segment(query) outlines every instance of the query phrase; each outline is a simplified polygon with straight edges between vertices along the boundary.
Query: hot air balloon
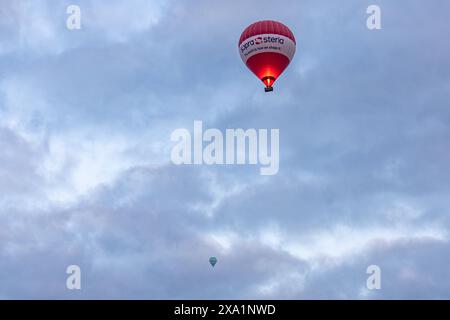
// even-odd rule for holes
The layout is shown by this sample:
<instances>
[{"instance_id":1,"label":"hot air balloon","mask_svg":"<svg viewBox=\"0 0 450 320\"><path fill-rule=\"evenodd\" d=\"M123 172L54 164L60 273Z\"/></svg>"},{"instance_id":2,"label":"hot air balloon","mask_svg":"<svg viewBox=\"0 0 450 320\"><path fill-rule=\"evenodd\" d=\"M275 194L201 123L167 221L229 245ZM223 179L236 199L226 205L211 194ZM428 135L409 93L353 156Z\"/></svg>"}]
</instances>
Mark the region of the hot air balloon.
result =
<instances>
[{"instance_id":1,"label":"hot air balloon","mask_svg":"<svg viewBox=\"0 0 450 320\"><path fill-rule=\"evenodd\" d=\"M217 258L213 256L214 257L210 257L209 260L209 261L213 268L217 262Z\"/></svg>"},{"instance_id":2,"label":"hot air balloon","mask_svg":"<svg viewBox=\"0 0 450 320\"><path fill-rule=\"evenodd\" d=\"M256 22L252 24L245 29L240 37L238 46L242 60L247 66L265 85L265 92L273 91L273 84L290 63L296 51L296 41L294 35L290 29L282 23L269 20Z\"/></svg>"}]
</instances>

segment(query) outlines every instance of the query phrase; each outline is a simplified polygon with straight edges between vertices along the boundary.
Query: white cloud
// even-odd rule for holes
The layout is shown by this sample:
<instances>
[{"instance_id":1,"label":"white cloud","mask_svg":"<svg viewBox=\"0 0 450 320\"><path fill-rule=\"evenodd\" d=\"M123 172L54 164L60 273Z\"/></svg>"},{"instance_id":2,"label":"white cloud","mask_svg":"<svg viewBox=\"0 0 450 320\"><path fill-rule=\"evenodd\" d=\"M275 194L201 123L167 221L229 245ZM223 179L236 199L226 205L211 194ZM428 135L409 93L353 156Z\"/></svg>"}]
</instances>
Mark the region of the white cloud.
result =
<instances>
[{"instance_id":1,"label":"white cloud","mask_svg":"<svg viewBox=\"0 0 450 320\"><path fill-rule=\"evenodd\" d=\"M81 29L69 31L66 27L66 21L69 16L66 12L67 6L75 4L69 1L58 2L43 0L29 0L21 1L7 0L2 6L1 14L3 29L10 31L1 42L0 54L17 52L26 53L32 51L35 58L44 55L58 55L69 49L81 46L89 46L93 38L95 42L125 42L132 36L149 30L159 22L163 14L167 1L152 0L110 1L106 4L96 1L76 1L81 11Z\"/></svg>"},{"instance_id":2,"label":"white cloud","mask_svg":"<svg viewBox=\"0 0 450 320\"><path fill-rule=\"evenodd\" d=\"M123 42L127 41L129 37L148 30L158 24L162 17L166 4L166 0L154 0L150 1L144 0L132 0L126 1L114 0L107 3L94 2L86 3L85 11L86 13L85 24L87 29L92 29L97 32L101 32L109 39L116 42Z\"/></svg>"},{"instance_id":3,"label":"white cloud","mask_svg":"<svg viewBox=\"0 0 450 320\"><path fill-rule=\"evenodd\" d=\"M293 239L285 239L284 249L296 257L309 261L318 268L320 260L324 258L331 259L338 263L350 259L354 255L364 253L364 250L369 250L371 246L386 243L393 243L403 240L408 239L412 240L417 239L428 238L437 241L447 241L447 232L445 228L433 227L400 227L394 228L386 226L362 227L355 228L354 226L346 225L337 225L330 229L320 230L312 230L309 234L298 236L293 236Z\"/></svg>"}]
</instances>

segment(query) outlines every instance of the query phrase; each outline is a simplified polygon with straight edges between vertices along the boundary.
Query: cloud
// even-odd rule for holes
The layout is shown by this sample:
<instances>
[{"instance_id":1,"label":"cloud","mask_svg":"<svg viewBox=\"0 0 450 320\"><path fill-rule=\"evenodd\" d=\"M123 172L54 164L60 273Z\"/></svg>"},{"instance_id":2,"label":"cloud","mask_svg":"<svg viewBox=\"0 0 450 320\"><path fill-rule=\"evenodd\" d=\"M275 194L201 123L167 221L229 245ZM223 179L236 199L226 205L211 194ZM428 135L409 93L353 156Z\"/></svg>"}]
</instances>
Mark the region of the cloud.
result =
<instances>
[{"instance_id":1,"label":"cloud","mask_svg":"<svg viewBox=\"0 0 450 320\"><path fill-rule=\"evenodd\" d=\"M127 5L121 1L109 1L107 5L92 1L70 1L66 0L56 3L44 0L31 1L27 0L21 2L4 0L0 13L2 29L2 34L0 54L12 54L16 52L26 53L32 50L34 56L58 55L81 46L91 47L95 43L114 43L127 41L135 35L146 32L158 24L163 15L165 5L165 1L154 0L150 1L140 0L127 1ZM69 17L66 9L71 5L79 6L81 14L81 30L71 31L66 28L66 22Z\"/></svg>"}]
</instances>

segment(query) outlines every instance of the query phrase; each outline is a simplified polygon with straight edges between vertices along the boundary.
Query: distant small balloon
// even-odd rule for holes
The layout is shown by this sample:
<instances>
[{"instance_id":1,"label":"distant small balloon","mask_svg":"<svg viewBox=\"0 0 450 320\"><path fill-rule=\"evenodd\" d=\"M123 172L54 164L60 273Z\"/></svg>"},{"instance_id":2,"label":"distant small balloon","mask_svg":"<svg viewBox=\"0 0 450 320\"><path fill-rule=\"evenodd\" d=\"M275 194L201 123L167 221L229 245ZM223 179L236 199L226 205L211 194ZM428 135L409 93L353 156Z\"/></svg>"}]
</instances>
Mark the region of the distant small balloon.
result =
<instances>
[{"instance_id":1,"label":"distant small balloon","mask_svg":"<svg viewBox=\"0 0 450 320\"><path fill-rule=\"evenodd\" d=\"M217 258L215 257L210 257L209 261L212 266L213 268L217 262Z\"/></svg>"}]
</instances>

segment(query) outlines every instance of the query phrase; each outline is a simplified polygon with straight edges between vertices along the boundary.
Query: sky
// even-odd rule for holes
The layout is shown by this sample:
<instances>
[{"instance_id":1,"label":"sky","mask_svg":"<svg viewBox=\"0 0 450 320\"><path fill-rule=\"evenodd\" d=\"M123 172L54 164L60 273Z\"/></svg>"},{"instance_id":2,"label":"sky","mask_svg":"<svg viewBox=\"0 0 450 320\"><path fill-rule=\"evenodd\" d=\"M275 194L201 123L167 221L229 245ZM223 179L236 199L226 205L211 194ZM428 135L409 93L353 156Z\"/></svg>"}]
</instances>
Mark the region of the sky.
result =
<instances>
[{"instance_id":1,"label":"sky","mask_svg":"<svg viewBox=\"0 0 450 320\"><path fill-rule=\"evenodd\" d=\"M416 0L276 1L156 0L102 1L0 0L0 299L450 299L450 52L449 1L443 0L427 2ZM263 176L255 165L174 165L171 161L171 132L181 127L192 131L194 120L203 121L204 128L276 128L280 130L280 166L277 175ZM281 21L293 30L298 44L295 58L276 83L274 93L264 94L263 85L241 62L236 44L243 30L253 22L268 19ZM67 7L73 3L81 8L81 30L66 29ZM382 30L368 30L366 8L373 3L380 7ZM78 265L81 270L81 290L66 289L67 266ZM369 265L380 266L381 290L369 290L366 285ZM208 261L212 255L219 260L213 269Z\"/></svg>"}]
</instances>

